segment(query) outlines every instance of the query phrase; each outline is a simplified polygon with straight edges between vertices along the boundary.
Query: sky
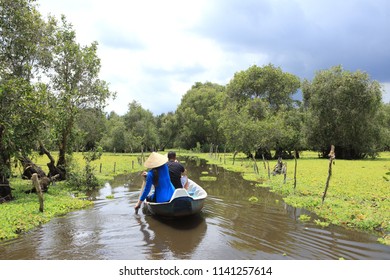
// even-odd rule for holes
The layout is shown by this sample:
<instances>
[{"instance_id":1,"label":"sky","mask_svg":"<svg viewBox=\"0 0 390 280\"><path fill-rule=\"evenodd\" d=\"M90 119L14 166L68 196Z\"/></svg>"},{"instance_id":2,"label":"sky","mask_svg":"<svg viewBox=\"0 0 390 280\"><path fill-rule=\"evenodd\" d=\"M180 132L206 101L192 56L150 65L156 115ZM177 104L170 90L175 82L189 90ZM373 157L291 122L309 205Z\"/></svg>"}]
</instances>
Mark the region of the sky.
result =
<instances>
[{"instance_id":1,"label":"sky","mask_svg":"<svg viewBox=\"0 0 390 280\"><path fill-rule=\"evenodd\" d=\"M37 0L41 14L45 17L49 14L58 18L63 13L76 31L77 40L82 46L89 45L94 41L98 42L98 55L101 60L100 78L109 83L110 90L116 92L116 99L110 101L105 111L124 115L128 110L128 104L135 100L156 115L175 111L185 93L197 82L211 82L226 86L236 73L245 70L254 65L261 67L270 63L302 79L312 80L317 71L325 70L340 64L345 70L367 72L372 80L380 82L383 87L383 102L390 102L390 1L386 0L219 0L69 0Z\"/></svg>"}]
</instances>

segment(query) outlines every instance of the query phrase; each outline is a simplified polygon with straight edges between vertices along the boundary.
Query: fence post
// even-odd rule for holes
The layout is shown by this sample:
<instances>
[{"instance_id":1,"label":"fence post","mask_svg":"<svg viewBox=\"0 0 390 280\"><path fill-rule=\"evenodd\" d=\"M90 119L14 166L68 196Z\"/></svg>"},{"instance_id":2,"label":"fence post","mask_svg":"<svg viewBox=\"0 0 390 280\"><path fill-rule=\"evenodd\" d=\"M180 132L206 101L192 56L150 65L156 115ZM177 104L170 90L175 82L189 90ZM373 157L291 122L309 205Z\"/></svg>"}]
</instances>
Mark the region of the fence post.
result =
<instances>
[{"instance_id":1,"label":"fence post","mask_svg":"<svg viewBox=\"0 0 390 280\"><path fill-rule=\"evenodd\" d=\"M326 195L329 185L330 180L332 173L332 164L334 164L335 154L335 149L334 145L331 145L331 150L328 156L329 156L330 161L329 162L328 175L325 188L322 199L322 203L323 205Z\"/></svg>"},{"instance_id":2,"label":"fence post","mask_svg":"<svg viewBox=\"0 0 390 280\"><path fill-rule=\"evenodd\" d=\"M32 178L31 179L34 186L36 190L37 195L38 195L40 207L39 206L39 211L42 212L44 211L44 203L42 191L40 185L40 184L37 173L33 173L35 174L32 174Z\"/></svg>"}]
</instances>

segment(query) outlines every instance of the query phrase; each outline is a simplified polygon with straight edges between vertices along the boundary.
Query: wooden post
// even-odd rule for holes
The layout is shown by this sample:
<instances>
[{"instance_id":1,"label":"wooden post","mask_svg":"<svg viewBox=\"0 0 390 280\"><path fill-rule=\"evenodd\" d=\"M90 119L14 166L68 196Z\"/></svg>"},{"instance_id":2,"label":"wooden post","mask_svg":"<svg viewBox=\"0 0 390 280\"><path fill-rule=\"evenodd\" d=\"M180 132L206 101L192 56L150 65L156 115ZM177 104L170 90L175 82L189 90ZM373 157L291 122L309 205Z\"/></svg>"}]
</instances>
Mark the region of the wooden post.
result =
<instances>
[{"instance_id":1,"label":"wooden post","mask_svg":"<svg viewBox=\"0 0 390 280\"><path fill-rule=\"evenodd\" d=\"M102 171L102 163L100 163L100 174Z\"/></svg>"},{"instance_id":2,"label":"wooden post","mask_svg":"<svg viewBox=\"0 0 390 280\"><path fill-rule=\"evenodd\" d=\"M335 154L335 149L334 145L331 145L331 150L328 156L329 156L329 162L328 175L325 188L322 199L322 203L323 205L326 196L329 185L330 180L332 173L332 164L334 164Z\"/></svg>"},{"instance_id":3,"label":"wooden post","mask_svg":"<svg viewBox=\"0 0 390 280\"><path fill-rule=\"evenodd\" d=\"M271 174L270 170L269 161L268 160L266 161L267 163L268 175L268 179L270 179L270 174Z\"/></svg>"},{"instance_id":4,"label":"wooden post","mask_svg":"<svg viewBox=\"0 0 390 280\"><path fill-rule=\"evenodd\" d=\"M39 206L39 211L42 212L44 211L44 204L42 191L40 185L39 178L38 180L38 175L39 174L36 173L32 174L32 178L31 178L33 186L35 187L37 195L38 195L40 207Z\"/></svg>"},{"instance_id":5,"label":"wooden post","mask_svg":"<svg viewBox=\"0 0 390 280\"><path fill-rule=\"evenodd\" d=\"M258 173L259 175L259 169L257 165L257 162L256 162L254 154L252 154L252 158L254 162L254 169L257 175Z\"/></svg>"},{"instance_id":6,"label":"wooden post","mask_svg":"<svg viewBox=\"0 0 390 280\"><path fill-rule=\"evenodd\" d=\"M115 174L116 170L116 162L114 162L114 171L113 171Z\"/></svg>"},{"instance_id":7,"label":"wooden post","mask_svg":"<svg viewBox=\"0 0 390 280\"><path fill-rule=\"evenodd\" d=\"M134 169L134 160L132 160L132 169Z\"/></svg>"},{"instance_id":8,"label":"wooden post","mask_svg":"<svg viewBox=\"0 0 390 280\"><path fill-rule=\"evenodd\" d=\"M295 165L294 170L294 190L296 187L296 182L297 166L297 151L295 151L294 154Z\"/></svg>"}]
</instances>

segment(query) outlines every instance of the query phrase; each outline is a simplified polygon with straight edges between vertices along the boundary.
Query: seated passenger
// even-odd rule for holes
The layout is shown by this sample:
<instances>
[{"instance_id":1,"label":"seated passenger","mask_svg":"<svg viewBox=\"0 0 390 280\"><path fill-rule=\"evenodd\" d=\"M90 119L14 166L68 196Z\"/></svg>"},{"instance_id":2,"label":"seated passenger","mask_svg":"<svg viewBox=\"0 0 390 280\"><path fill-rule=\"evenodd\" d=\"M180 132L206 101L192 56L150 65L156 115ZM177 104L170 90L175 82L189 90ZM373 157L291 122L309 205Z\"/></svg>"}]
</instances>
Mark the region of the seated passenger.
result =
<instances>
[{"instance_id":1,"label":"seated passenger","mask_svg":"<svg viewBox=\"0 0 390 280\"><path fill-rule=\"evenodd\" d=\"M166 157L155 152L153 152L145 162L144 166L151 169L147 172L143 173L144 177L143 188L141 191L139 199L135 207L136 213L141 206L143 201L146 199L149 201L158 202L166 202L170 200L175 189L170 180L168 167L167 164L168 159ZM149 196L147 195L150 193L152 185L154 185L155 190L153 194Z\"/></svg>"},{"instance_id":2,"label":"seated passenger","mask_svg":"<svg viewBox=\"0 0 390 280\"><path fill-rule=\"evenodd\" d=\"M176 153L174 151L170 151L168 154L168 165L170 177L172 183L176 189L179 188L188 188L188 180L186 175L186 171L183 165L179 162L178 161L176 157Z\"/></svg>"}]
</instances>

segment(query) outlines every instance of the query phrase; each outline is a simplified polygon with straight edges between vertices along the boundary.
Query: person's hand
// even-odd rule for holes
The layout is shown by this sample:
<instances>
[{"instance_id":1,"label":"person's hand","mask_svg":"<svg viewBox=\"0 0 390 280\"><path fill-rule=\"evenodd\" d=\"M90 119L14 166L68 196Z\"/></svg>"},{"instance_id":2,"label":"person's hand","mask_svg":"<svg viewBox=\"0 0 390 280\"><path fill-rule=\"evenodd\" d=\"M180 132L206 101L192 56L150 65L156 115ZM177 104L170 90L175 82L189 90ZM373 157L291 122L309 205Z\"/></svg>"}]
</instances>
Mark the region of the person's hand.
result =
<instances>
[{"instance_id":1,"label":"person's hand","mask_svg":"<svg viewBox=\"0 0 390 280\"><path fill-rule=\"evenodd\" d=\"M135 212L137 214L138 214L138 210L139 210L142 204L142 201L138 200L137 204L134 206Z\"/></svg>"}]
</instances>

